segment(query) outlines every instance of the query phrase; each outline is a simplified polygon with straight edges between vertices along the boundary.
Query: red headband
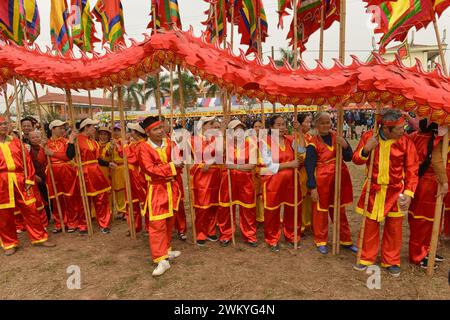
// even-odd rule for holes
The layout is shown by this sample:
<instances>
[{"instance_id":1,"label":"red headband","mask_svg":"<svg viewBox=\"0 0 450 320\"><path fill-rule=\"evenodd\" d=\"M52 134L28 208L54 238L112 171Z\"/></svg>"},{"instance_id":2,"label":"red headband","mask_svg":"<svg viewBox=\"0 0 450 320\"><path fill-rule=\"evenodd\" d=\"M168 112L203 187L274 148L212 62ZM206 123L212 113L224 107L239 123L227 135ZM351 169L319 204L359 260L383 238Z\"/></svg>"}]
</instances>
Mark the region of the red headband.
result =
<instances>
[{"instance_id":1,"label":"red headband","mask_svg":"<svg viewBox=\"0 0 450 320\"><path fill-rule=\"evenodd\" d=\"M145 131L149 130L157 126L162 124L162 122L161 121L157 121L151 124L145 128Z\"/></svg>"},{"instance_id":2,"label":"red headband","mask_svg":"<svg viewBox=\"0 0 450 320\"><path fill-rule=\"evenodd\" d=\"M382 119L382 124L385 126L390 127L394 127L402 125L402 127L405 123L405 118L403 116L398 119L399 120L393 121L383 121Z\"/></svg>"}]
</instances>

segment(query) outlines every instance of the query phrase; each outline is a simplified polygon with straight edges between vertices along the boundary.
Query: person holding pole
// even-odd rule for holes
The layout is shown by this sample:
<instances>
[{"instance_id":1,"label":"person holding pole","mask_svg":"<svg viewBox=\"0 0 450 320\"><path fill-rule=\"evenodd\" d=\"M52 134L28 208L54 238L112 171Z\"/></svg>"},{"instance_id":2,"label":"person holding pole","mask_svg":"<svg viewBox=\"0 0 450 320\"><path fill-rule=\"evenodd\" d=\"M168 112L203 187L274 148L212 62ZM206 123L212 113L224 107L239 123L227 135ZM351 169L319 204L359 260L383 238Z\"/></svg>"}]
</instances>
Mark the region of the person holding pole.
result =
<instances>
[{"instance_id":1,"label":"person holding pole","mask_svg":"<svg viewBox=\"0 0 450 320\"><path fill-rule=\"evenodd\" d=\"M121 133L122 129L119 124L114 124L114 126L112 129L112 138L110 142L111 146L112 158L113 163L116 164L114 170L111 170L111 175L113 190L111 191L115 193L115 197L117 212L119 218L125 219L126 210L125 197L126 192L125 188L124 169L125 171L123 155L121 152L123 149L121 139Z\"/></svg>"},{"instance_id":2,"label":"person holding pole","mask_svg":"<svg viewBox=\"0 0 450 320\"><path fill-rule=\"evenodd\" d=\"M23 216L26 228L32 244L47 247L53 247L56 245L48 241L48 235L37 212L36 203L33 186L35 182L35 172L31 160L30 154L24 151L21 145L21 141L8 135L9 127L9 122L6 117L0 115L0 190L4 190L0 195L0 241L4 251L5 255L9 256L15 253L19 244L16 231L14 212L17 207L20 210ZM22 160L25 156L25 162Z\"/></svg>"},{"instance_id":3,"label":"person holding pole","mask_svg":"<svg viewBox=\"0 0 450 320\"><path fill-rule=\"evenodd\" d=\"M239 224L242 235L246 244L252 247L257 247L257 242L256 233L257 229L256 220L256 205L255 176L255 169L257 161L257 155L256 148L252 160L250 152L251 148L249 139L245 139L244 124L239 120L231 120L228 125L228 129L232 132L232 136L227 137L227 157L226 168L222 168L222 176L219 197L220 207L218 213L218 223L220 234L220 245L224 247L229 245L234 227L232 229L230 213L229 209L230 205L230 199L228 185L228 174L227 169L230 170L231 190L232 195L231 200L235 216L237 206L239 206Z\"/></svg>"},{"instance_id":4,"label":"person holding pole","mask_svg":"<svg viewBox=\"0 0 450 320\"><path fill-rule=\"evenodd\" d=\"M442 140L438 136L438 125L425 119L419 120L419 127L420 131L413 132L410 137L416 148L419 158L419 182L409 210L408 220L410 228L409 253L409 258L411 263L419 265L426 270L428 266L428 256L433 226L433 224L438 189L444 197L448 191L448 179L446 174L446 170L442 155ZM436 254L435 262L442 262L444 258Z\"/></svg>"},{"instance_id":5,"label":"person holding pole","mask_svg":"<svg viewBox=\"0 0 450 320\"><path fill-rule=\"evenodd\" d=\"M371 186L365 184L356 208L357 213L364 214L366 218L364 234L361 236L362 240L361 258L358 264L354 265L354 269L360 271L366 270L368 266L375 263L378 254L380 239L380 223L384 221L384 227L381 251L381 264L394 277L400 276L400 257L402 241L402 224L403 218L409 207L418 183L419 158L415 146L409 137L404 134L405 119L401 111L394 109L385 109L381 115L381 125L378 136L374 136L374 131L367 131L361 139L353 156L353 162L358 165L369 165L369 154L373 151L374 157L371 181ZM369 186L369 197L367 211L363 212L366 190Z\"/></svg>"},{"instance_id":6,"label":"person holding pole","mask_svg":"<svg viewBox=\"0 0 450 320\"><path fill-rule=\"evenodd\" d=\"M66 154L71 161L75 156L75 140L76 138L80 149L80 154L86 187L86 194L93 202L96 213L96 219L100 227L101 233L106 234L110 233L111 212L110 207L109 196L111 189L110 183L101 171L100 166L108 166L112 169L116 165L112 162L106 162L100 158L100 148L98 143L93 138L96 131L95 126L100 122L87 118L78 123L79 134L73 131L69 138L69 142ZM84 215L79 215L79 226L80 234L87 234L87 227Z\"/></svg>"},{"instance_id":7,"label":"person holding pole","mask_svg":"<svg viewBox=\"0 0 450 320\"><path fill-rule=\"evenodd\" d=\"M49 128L51 135L44 149L45 154L50 157L55 181L55 186L60 200L64 224L67 228L67 233L74 233L78 227L79 216L83 215L83 210L81 205L81 201L76 169L70 161L66 154L69 141L64 136L65 132L64 128L67 123L60 120L54 120L49 124ZM53 233L58 233L62 231L61 223L57 210L56 197L51 180L50 171L47 167L46 174L46 181L49 195L49 199L53 202L52 209L53 207L54 228Z\"/></svg>"},{"instance_id":8,"label":"person holding pole","mask_svg":"<svg viewBox=\"0 0 450 320\"><path fill-rule=\"evenodd\" d=\"M148 117L140 124L148 136L147 142L141 144L138 150L139 165L143 173L147 176L148 186L146 194L146 199L143 211L149 213L149 242L153 261L157 265L152 274L154 276L159 276L166 272L170 267L169 259L173 259L179 256L182 252L172 250L171 243L175 212L179 209L181 194L178 183L176 180L177 172L177 168L184 168L184 163L179 160L172 160L172 150L173 146L170 140L165 135L162 121L157 117Z\"/></svg>"},{"instance_id":9,"label":"person holding pole","mask_svg":"<svg viewBox=\"0 0 450 320\"><path fill-rule=\"evenodd\" d=\"M350 229L345 211L345 207L352 204L353 200L353 193L352 184L349 171L344 161L351 161L353 153L352 148L344 138L338 136L335 132L331 131L331 118L329 112L319 112L315 114L313 122L317 133L310 140L307 149L305 164L307 175L307 187L311 193L311 198L313 202L313 225L314 241L320 254L328 254L328 214L333 220L334 206L335 180L335 174L337 162L336 159L337 148L341 146L343 156L341 178L340 220L340 244L353 252L357 251L356 247L352 243Z\"/></svg>"},{"instance_id":10,"label":"person holding pole","mask_svg":"<svg viewBox=\"0 0 450 320\"><path fill-rule=\"evenodd\" d=\"M294 138L287 135L286 120L279 115L274 115L269 120L270 130L270 134L267 141L262 141L261 152L261 157L265 166L261 171L263 196L264 214L264 237L272 252L280 252L279 242L281 237L281 229L283 224L283 233L286 240L291 247L294 247L294 206L299 206L298 215L298 223L297 227L298 241L300 241L301 219L301 207L302 197L300 184L298 187L298 203L294 203L294 173L298 173L295 169L300 167L301 160L295 158L295 154L294 150L295 146ZM302 135L300 135L297 151L300 159L304 159L306 151L305 142ZM281 222L280 209L284 204L284 216L282 224Z\"/></svg>"}]
</instances>

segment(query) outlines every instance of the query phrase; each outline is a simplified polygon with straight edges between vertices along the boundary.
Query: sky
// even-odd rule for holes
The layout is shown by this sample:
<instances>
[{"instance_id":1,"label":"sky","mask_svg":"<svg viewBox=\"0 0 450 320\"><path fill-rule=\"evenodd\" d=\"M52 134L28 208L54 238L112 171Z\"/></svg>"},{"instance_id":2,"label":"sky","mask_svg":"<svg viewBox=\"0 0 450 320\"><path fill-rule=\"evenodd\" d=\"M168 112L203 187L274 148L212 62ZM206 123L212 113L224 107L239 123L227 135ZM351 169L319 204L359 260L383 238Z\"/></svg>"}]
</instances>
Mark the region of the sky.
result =
<instances>
[{"instance_id":1,"label":"sky","mask_svg":"<svg viewBox=\"0 0 450 320\"><path fill-rule=\"evenodd\" d=\"M365 3L361 0L347 0L346 51L346 62L351 63L350 54L358 56L361 60L365 60L370 54L372 47L373 30L375 25L370 22L371 18L369 14L365 13ZM142 41L144 32L149 32L146 28L150 19L150 0L122 0L127 37ZM271 46L275 48L275 58L278 58L279 48L286 48L288 44L286 37L292 17L286 17L284 21L285 29L281 30L277 28L278 21L277 6L277 0L263 0L268 22L269 36L263 46L263 53L265 57L271 55ZM183 29L188 30L191 25L196 35L200 36L201 32L205 27L200 23L206 19L205 12L208 8L208 4L203 0L178 0ZM324 63L328 66L332 66L332 58L338 58L339 40L339 23L335 22L332 27L325 31L325 43ZM50 33L50 0L37 0L41 18L41 34L36 42L40 47L51 46ZM319 32L315 32L310 38L306 46L307 50L302 56L309 68L314 68L316 64L314 59L318 59L319 49ZM414 33L414 44L436 44L436 39L433 27L431 23L428 28ZM447 42L449 42L450 34L450 8L448 8L437 22L442 35L444 29L447 29ZM235 28L235 53L239 45L240 37ZM450 48L446 53L447 65L450 65ZM91 8L95 6L96 0L90 0ZM101 96L100 91L96 91L93 96ZM0 102L0 110L4 110L4 103ZM57 89L50 89L51 92L63 92ZM97 32L101 30L100 25L97 25ZM245 51L247 46L239 46ZM413 32L409 32L410 40ZM377 43L380 35L376 35ZM390 43L394 45L399 43Z\"/></svg>"}]
</instances>

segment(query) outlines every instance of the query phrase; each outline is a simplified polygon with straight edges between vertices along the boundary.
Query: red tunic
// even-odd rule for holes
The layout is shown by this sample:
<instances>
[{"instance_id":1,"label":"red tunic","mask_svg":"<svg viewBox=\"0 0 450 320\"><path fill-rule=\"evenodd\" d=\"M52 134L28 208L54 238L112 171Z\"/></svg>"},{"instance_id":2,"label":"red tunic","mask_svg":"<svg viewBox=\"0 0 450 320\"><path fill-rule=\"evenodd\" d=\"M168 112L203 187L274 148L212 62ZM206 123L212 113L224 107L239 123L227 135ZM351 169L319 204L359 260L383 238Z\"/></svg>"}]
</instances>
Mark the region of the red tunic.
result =
<instances>
[{"instance_id":1,"label":"red tunic","mask_svg":"<svg viewBox=\"0 0 450 320\"><path fill-rule=\"evenodd\" d=\"M254 171L242 171L234 169L230 171L231 182L232 202L233 205L239 205L248 208L252 208L256 207L256 198L255 187L256 177ZM223 166L222 171L221 184L220 188L219 199L220 205L228 208L230 204L228 184L228 170ZM233 153L233 164L248 164L250 157L250 146L247 140L245 143L245 149L243 154L239 153L236 146Z\"/></svg>"},{"instance_id":2,"label":"red tunic","mask_svg":"<svg viewBox=\"0 0 450 320\"><path fill-rule=\"evenodd\" d=\"M280 170L275 174L262 175L262 189L264 205L264 209L274 210L279 208L283 204L290 206L295 206L294 201L294 169L289 168L289 169ZM279 162L280 164L289 162L294 160L295 156L292 146L293 137L288 136L284 136L284 148L277 146L279 154ZM302 195L300 183L298 184L298 206L302 200ZM272 141L268 139L269 144L267 148L271 148ZM296 170L297 174L298 170ZM299 183L300 179L298 179Z\"/></svg>"},{"instance_id":3,"label":"red tunic","mask_svg":"<svg viewBox=\"0 0 450 320\"><path fill-rule=\"evenodd\" d=\"M147 175L148 187L143 212L149 213L150 221L162 220L173 216L174 211L178 211L181 195L178 184L176 180L177 172L171 157L172 146L170 140L165 137L162 147L156 147L152 146L150 141L141 144L137 150L140 168Z\"/></svg>"},{"instance_id":4,"label":"red tunic","mask_svg":"<svg viewBox=\"0 0 450 320\"><path fill-rule=\"evenodd\" d=\"M133 196L133 202L137 202L144 203L146 198L147 184L145 177L140 168L139 164L138 155L140 146L146 142L145 138L137 141L135 141L129 144L124 147L124 151L127 157L129 171L130 175L132 196Z\"/></svg>"},{"instance_id":5,"label":"red tunic","mask_svg":"<svg viewBox=\"0 0 450 320\"><path fill-rule=\"evenodd\" d=\"M35 185L35 170L31 160L30 154L25 150L27 172L27 176L25 178L21 145L20 140L7 135L5 142L0 143L0 191L0 209L6 209L15 208L16 204L14 193L14 188L17 188L23 201L28 205L37 201L34 195L33 188L30 188L29 196L25 191L25 183L31 185Z\"/></svg>"},{"instance_id":6,"label":"red tunic","mask_svg":"<svg viewBox=\"0 0 450 320\"><path fill-rule=\"evenodd\" d=\"M409 137L405 135L399 139L384 140L378 137L379 144L375 149L375 153L367 213L365 213L368 218L380 222L384 220L386 216L393 217L401 217L403 216L398 207L398 199L400 193L413 197L418 183L418 173L419 161L416 149L413 143ZM353 162L358 165L366 164L368 168L370 166L369 157L363 157L361 153L367 141L373 135L373 131L368 131L363 135L353 156ZM367 181L364 185L360 198L356 208L356 213L363 214L364 202L367 184Z\"/></svg>"},{"instance_id":7,"label":"red tunic","mask_svg":"<svg viewBox=\"0 0 450 320\"><path fill-rule=\"evenodd\" d=\"M326 144L318 134L310 138L309 145L313 145L315 148L317 156L317 162L315 175L316 177L316 183L319 199L317 210L322 211L328 211L330 207L334 207L335 178L336 164L336 133L330 132L332 143L332 147ZM342 159L341 184L341 190L340 201L342 207L353 203L353 191L351 179L349 171L344 161Z\"/></svg>"},{"instance_id":8,"label":"red tunic","mask_svg":"<svg viewBox=\"0 0 450 320\"><path fill-rule=\"evenodd\" d=\"M77 175L77 171L72 162L68 158L66 154L68 139L61 137L56 139L50 138L47 144L47 148L55 154L50 158L57 191L58 195L73 196L78 180ZM46 181L48 193L50 199L55 198L52 181L51 180L50 172L47 166L46 175Z\"/></svg>"},{"instance_id":9,"label":"red tunic","mask_svg":"<svg viewBox=\"0 0 450 320\"><path fill-rule=\"evenodd\" d=\"M191 185L193 190L194 206L196 208L206 209L210 207L219 205L219 194L221 178L221 165L210 165L208 170L203 173L201 169L206 165L203 162L193 165L190 171L190 174L192 181ZM193 136L192 145L196 153L196 156L203 154L207 154L215 157L215 139L207 140L203 137L199 136Z\"/></svg>"},{"instance_id":10,"label":"red tunic","mask_svg":"<svg viewBox=\"0 0 450 320\"><path fill-rule=\"evenodd\" d=\"M428 168L420 179L409 209L409 213L416 219L423 219L433 221L434 217L436 201L436 196L438 187L438 183L436 175L431 165ZM428 143L430 139L430 134L426 134L417 132L410 134L410 138L413 142L416 148L419 158L419 165L425 161L427 155ZM434 139L434 147L438 146L441 139Z\"/></svg>"},{"instance_id":11,"label":"red tunic","mask_svg":"<svg viewBox=\"0 0 450 320\"><path fill-rule=\"evenodd\" d=\"M92 139L81 133L78 137L78 142L80 150L81 159L83 167L83 172L86 185L87 196L95 196L102 193L107 192L111 190L111 186L107 179L102 172L98 163L98 159L100 158L100 148L99 143Z\"/></svg>"}]
</instances>

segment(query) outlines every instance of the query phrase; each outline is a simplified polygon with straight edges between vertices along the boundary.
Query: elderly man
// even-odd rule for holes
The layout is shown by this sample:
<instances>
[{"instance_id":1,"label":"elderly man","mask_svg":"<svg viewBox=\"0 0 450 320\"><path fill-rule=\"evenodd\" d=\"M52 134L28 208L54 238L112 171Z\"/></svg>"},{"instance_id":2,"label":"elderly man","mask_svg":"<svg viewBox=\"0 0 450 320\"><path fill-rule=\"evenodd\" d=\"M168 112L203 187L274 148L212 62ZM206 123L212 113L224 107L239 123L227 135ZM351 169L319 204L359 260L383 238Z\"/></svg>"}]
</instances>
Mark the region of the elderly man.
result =
<instances>
[{"instance_id":1,"label":"elderly man","mask_svg":"<svg viewBox=\"0 0 450 320\"><path fill-rule=\"evenodd\" d=\"M380 224L384 221L384 228L381 251L381 265L386 268L392 276L396 277L400 276L400 256L402 241L402 226L403 216L407 212L418 183L419 158L414 144L408 136L404 134L405 119L401 112L397 110L387 109L382 115L379 134L375 135L373 131L366 132L361 139L356 150L353 155L353 162L358 165L369 164L369 156L372 151L374 156L373 168L370 187L365 183L356 209L357 213L366 215L365 231L363 237L361 259L354 269L361 271L365 270L367 266L375 263L378 253L380 238ZM367 209L364 213L364 201L367 188L369 188L369 199Z\"/></svg>"}]
</instances>

